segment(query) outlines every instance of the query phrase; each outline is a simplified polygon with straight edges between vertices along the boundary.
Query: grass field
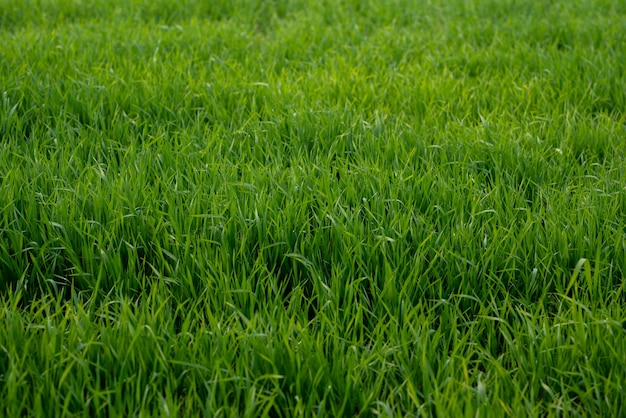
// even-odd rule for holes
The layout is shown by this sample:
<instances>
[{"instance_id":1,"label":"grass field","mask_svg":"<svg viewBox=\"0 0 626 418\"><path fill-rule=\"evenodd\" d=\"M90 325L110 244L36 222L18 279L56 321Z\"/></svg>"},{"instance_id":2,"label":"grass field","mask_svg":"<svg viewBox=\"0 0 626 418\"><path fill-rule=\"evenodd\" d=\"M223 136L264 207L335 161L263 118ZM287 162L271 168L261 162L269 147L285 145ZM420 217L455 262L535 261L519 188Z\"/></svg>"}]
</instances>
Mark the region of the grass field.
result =
<instances>
[{"instance_id":1,"label":"grass field","mask_svg":"<svg viewBox=\"0 0 626 418\"><path fill-rule=\"evenodd\" d=\"M518 417L625 416L626 401L626 2L607 0L426 0L214 0L0 0L0 416L415 416Z\"/></svg>"}]
</instances>

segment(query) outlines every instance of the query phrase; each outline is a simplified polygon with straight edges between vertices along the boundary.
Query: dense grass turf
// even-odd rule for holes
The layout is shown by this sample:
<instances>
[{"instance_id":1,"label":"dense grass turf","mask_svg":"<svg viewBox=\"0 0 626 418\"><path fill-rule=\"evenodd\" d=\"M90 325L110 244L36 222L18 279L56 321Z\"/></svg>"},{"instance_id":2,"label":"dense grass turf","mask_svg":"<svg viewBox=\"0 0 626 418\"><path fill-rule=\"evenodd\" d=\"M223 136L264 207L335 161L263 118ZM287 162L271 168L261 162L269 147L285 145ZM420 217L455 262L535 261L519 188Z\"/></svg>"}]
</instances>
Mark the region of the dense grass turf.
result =
<instances>
[{"instance_id":1,"label":"dense grass turf","mask_svg":"<svg viewBox=\"0 0 626 418\"><path fill-rule=\"evenodd\" d=\"M186 416L190 415L247 416L624 416L626 412L626 226L626 2L605 0L307 1L0 0L0 414L8 416Z\"/></svg>"}]
</instances>

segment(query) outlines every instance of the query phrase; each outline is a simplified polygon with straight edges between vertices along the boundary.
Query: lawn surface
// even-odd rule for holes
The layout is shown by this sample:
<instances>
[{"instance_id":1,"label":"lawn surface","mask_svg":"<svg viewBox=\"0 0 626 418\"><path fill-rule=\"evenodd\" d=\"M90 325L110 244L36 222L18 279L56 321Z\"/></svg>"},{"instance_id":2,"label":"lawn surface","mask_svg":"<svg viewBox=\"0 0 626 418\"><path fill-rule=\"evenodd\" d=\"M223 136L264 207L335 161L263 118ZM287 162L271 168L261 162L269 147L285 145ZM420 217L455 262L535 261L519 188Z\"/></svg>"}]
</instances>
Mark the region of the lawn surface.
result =
<instances>
[{"instance_id":1,"label":"lawn surface","mask_svg":"<svg viewBox=\"0 0 626 418\"><path fill-rule=\"evenodd\" d=\"M626 1L432 0L274 0L158 1L139 0L0 0L0 416L480 416L625 416L626 407Z\"/></svg>"}]
</instances>

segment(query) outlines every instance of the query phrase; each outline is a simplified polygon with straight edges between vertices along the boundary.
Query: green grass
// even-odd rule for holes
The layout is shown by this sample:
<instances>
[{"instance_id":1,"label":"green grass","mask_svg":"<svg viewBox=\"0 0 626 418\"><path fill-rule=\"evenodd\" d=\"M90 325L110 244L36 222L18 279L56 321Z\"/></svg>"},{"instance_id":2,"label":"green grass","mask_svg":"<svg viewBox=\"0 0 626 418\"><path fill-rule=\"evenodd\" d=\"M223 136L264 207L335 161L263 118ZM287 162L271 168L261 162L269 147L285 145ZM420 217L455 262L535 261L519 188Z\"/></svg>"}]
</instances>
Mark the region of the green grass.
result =
<instances>
[{"instance_id":1,"label":"green grass","mask_svg":"<svg viewBox=\"0 0 626 418\"><path fill-rule=\"evenodd\" d=\"M626 412L626 70L626 3L618 1L589 0L540 2L528 0L204 1L0 0L0 416L623 416Z\"/></svg>"}]
</instances>

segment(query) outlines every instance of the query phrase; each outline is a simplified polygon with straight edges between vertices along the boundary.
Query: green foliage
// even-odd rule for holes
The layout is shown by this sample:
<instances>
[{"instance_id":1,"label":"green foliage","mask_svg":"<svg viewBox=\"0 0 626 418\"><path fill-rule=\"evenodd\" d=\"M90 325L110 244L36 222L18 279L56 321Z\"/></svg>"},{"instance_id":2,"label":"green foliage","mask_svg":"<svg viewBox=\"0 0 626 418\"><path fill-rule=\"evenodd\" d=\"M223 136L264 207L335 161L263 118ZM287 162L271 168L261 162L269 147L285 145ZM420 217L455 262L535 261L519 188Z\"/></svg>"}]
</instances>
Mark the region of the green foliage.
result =
<instances>
[{"instance_id":1,"label":"green foliage","mask_svg":"<svg viewBox=\"0 0 626 418\"><path fill-rule=\"evenodd\" d=\"M626 73L626 9L620 1L358 1L258 0L208 1L0 0L0 405L0 415L13 416L541 416L624 416L626 369L625 285L626 247Z\"/></svg>"}]
</instances>

